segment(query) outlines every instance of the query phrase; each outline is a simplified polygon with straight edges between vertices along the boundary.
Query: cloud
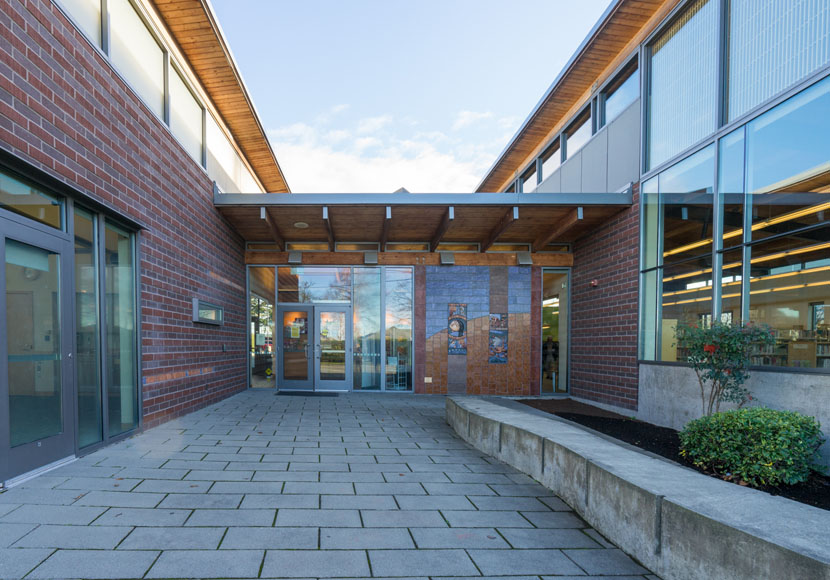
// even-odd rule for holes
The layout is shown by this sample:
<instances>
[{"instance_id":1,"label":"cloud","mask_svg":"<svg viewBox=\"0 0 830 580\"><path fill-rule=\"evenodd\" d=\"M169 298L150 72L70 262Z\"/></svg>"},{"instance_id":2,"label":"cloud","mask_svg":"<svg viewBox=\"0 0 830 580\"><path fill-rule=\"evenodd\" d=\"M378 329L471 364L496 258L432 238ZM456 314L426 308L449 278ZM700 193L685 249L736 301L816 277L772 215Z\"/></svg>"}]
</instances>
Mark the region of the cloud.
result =
<instances>
[{"instance_id":1,"label":"cloud","mask_svg":"<svg viewBox=\"0 0 830 580\"><path fill-rule=\"evenodd\" d=\"M362 119L358 122L357 131L358 134L365 134L374 133L387 126L392 122L392 117L389 115L380 115L382 116L370 117Z\"/></svg>"},{"instance_id":2,"label":"cloud","mask_svg":"<svg viewBox=\"0 0 830 580\"><path fill-rule=\"evenodd\" d=\"M483 112L468 111L464 110L459 112L452 126L452 130L456 131L492 117L493 113L489 111Z\"/></svg>"}]
</instances>

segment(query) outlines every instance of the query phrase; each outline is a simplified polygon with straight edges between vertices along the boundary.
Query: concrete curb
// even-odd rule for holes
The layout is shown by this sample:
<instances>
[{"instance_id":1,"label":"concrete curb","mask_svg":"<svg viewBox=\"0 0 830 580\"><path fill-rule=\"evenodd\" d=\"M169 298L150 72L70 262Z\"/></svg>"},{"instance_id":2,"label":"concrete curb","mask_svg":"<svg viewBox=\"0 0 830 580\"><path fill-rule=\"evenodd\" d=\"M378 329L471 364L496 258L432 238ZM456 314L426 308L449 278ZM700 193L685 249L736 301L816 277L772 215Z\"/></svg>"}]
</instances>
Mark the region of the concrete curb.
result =
<instances>
[{"instance_id":1,"label":"concrete curb","mask_svg":"<svg viewBox=\"0 0 830 580\"><path fill-rule=\"evenodd\" d=\"M572 424L473 397L447 397L446 420L461 437L475 447L523 471L555 492L591 525L655 573L668 580L780 578L830 580L830 512L708 477L676 464L618 445Z\"/></svg>"}]
</instances>

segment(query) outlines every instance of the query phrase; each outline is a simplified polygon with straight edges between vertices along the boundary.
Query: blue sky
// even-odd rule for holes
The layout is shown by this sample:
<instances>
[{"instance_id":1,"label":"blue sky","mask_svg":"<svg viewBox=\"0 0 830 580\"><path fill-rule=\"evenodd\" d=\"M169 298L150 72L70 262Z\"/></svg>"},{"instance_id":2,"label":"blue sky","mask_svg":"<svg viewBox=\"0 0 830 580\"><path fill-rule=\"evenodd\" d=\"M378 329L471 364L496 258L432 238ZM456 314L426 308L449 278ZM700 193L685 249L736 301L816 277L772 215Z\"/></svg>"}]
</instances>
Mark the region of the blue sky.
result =
<instances>
[{"instance_id":1,"label":"blue sky","mask_svg":"<svg viewBox=\"0 0 830 580\"><path fill-rule=\"evenodd\" d=\"M608 5L609 0L375 0L212 0L214 9L288 181L293 192L390 192L402 186L413 192L471 192Z\"/></svg>"}]
</instances>

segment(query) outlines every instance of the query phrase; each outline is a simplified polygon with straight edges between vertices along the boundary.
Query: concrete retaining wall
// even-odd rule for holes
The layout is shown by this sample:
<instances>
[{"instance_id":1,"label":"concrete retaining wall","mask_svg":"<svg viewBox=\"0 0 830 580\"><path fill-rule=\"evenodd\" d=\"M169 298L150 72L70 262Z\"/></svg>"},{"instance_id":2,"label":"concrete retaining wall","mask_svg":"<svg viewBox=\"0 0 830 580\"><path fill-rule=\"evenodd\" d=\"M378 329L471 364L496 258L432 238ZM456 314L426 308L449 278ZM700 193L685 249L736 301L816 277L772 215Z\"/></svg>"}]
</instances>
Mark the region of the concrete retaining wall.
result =
<instances>
[{"instance_id":1,"label":"concrete retaining wall","mask_svg":"<svg viewBox=\"0 0 830 580\"><path fill-rule=\"evenodd\" d=\"M479 449L523 471L557 493L590 524L616 544L664 579L757 579L761 578L830 580L830 512L711 478L676 464L622 446L565 421L471 397L449 397L446 409L447 421L461 437Z\"/></svg>"}]
</instances>

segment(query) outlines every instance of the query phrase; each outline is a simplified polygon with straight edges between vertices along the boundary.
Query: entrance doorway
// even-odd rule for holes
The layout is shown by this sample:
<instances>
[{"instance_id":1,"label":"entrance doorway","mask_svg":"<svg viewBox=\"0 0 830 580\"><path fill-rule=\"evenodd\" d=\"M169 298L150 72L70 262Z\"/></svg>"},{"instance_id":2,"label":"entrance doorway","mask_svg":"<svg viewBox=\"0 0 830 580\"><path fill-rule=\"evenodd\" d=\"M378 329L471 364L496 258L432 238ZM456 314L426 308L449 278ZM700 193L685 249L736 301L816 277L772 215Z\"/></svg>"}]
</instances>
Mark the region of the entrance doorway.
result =
<instances>
[{"instance_id":1,"label":"entrance doorway","mask_svg":"<svg viewBox=\"0 0 830 580\"><path fill-rule=\"evenodd\" d=\"M552 270L544 269L543 273L542 318L542 363L541 394L564 394L568 392L568 374L569 350L568 346L569 334L569 270Z\"/></svg>"},{"instance_id":2,"label":"entrance doorway","mask_svg":"<svg viewBox=\"0 0 830 580\"><path fill-rule=\"evenodd\" d=\"M345 391L352 388L352 318L350 305L294 305L278 307L277 320L280 325L278 351L278 385L281 390L316 391Z\"/></svg>"},{"instance_id":3,"label":"entrance doorway","mask_svg":"<svg viewBox=\"0 0 830 580\"><path fill-rule=\"evenodd\" d=\"M0 237L0 254L3 260L0 281L5 303L0 310L0 476L0 482L72 455L75 449L74 392L71 321L71 244L66 240L0 218L3 233Z\"/></svg>"}]
</instances>

